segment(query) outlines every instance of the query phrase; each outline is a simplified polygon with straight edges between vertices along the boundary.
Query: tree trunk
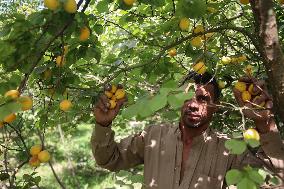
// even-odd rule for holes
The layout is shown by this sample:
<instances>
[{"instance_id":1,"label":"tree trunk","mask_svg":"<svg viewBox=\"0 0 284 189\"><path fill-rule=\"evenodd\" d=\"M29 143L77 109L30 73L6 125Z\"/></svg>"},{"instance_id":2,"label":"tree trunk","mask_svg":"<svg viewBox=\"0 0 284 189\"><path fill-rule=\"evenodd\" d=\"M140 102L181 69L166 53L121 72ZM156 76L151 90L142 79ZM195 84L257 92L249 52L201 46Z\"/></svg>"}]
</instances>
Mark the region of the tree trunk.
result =
<instances>
[{"instance_id":1,"label":"tree trunk","mask_svg":"<svg viewBox=\"0 0 284 189\"><path fill-rule=\"evenodd\" d=\"M257 31L260 50L262 52L259 52L262 56L268 78L268 83L272 93L274 106L277 115L278 115L282 122L284 122L284 57L281 46L279 42L277 25L275 13L273 9L273 0L250 0L250 1L255 19L255 30Z\"/></svg>"}]
</instances>

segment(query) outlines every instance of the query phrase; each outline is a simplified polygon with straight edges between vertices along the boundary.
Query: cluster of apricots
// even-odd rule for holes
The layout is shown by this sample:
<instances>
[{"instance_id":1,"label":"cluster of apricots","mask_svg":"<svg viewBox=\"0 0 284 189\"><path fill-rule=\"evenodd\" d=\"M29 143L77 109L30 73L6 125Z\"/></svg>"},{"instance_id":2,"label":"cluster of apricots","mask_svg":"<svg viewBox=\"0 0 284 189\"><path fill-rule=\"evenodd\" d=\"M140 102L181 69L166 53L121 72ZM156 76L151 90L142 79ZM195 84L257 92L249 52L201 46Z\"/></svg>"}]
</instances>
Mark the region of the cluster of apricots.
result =
<instances>
[{"instance_id":1,"label":"cluster of apricots","mask_svg":"<svg viewBox=\"0 0 284 189\"><path fill-rule=\"evenodd\" d=\"M250 102L257 107L261 108L266 106L266 101L264 100L262 100L262 96L260 95L262 90L259 86L254 83L250 82L251 83L241 82L243 81L240 81L236 82L234 87L240 92L241 92L243 102Z\"/></svg>"},{"instance_id":2,"label":"cluster of apricots","mask_svg":"<svg viewBox=\"0 0 284 189\"><path fill-rule=\"evenodd\" d=\"M125 97L125 92L122 85L120 84L116 85L112 85L108 84L106 86L105 84L104 91L105 95L107 96L109 100L108 107L109 109L113 109L115 108L117 104L117 100L119 100Z\"/></svg>"},{"instance_id":3,"label":"cluster of apricots","mask_svg":"<svg viewBox=\"0 0 284 189\"><path fill-rule=\"evenodd\" d=\"M62 4L61 5L61 1L57 0L44 0L44 5L49 9L54 11L61 7L63 5L64 10L69 13L72 14L77 12L77 5L75 0L67 0Z\"/></svg>"},{"instance_id":4,"label":"cluster of apricots","mask_svg":"<svg viewBox=\"0 0 284 189\"><path fill-rule=\"evenodd\" d=\"M33 101L31 97L27 96L20 96L20 94L18 90L9 90L3 95L7 98L11 100L15 101L21 105L21 110L24 111L29 110L31 109L33 105ZM4 119L0 121L0 128L4 126L7 123L12 123L15 119L16 121L16 114L14 113L7 115Z\"/></svg>"},{"instance_id":5,"label":"cluster of apricots","mask_svg":"<svg viewBox=\"0 0 284 189\"><path fill-rule=\"evenodd\" d=\"M41 163L45 163L49 161L51 157L50 154L47 150L42 150L42 146L40 145L35 145L30 148L30 153L31 157L29 161L30 166L34 167L38 167L40 164Z\"/></svg>"}]
</instances>

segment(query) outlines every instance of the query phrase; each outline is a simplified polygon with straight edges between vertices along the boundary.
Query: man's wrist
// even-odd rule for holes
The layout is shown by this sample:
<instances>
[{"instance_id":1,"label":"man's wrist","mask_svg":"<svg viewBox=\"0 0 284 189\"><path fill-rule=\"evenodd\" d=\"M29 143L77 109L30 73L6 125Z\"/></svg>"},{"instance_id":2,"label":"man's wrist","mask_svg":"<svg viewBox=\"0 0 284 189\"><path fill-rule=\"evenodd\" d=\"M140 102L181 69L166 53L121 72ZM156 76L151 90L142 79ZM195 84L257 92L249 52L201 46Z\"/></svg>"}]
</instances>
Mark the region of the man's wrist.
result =
<instances>
[{"instance_id":1,"label":"man's wrist","mask_svg":"<svg viewBox=\"0 0 284 189\"><path fill-rule=\"evenodd\" d=\"M103 127L110 127L112 123L113 122L107 123L101 123L96 121L96 125L97 124Z\"/></svg>"},{"instance_id":2,"label":"man's wrist","mask_svg":"<svg viewBox=\"0 0 284 189\"><path fill-rule=\"evenodd\" d=\"M269 132L275 129L275 121L273 117L271 117L266 120L254 120L255 126L256 124L256 129L257 129L259 133L264 134Z\"/></svg>"}]
</instances>

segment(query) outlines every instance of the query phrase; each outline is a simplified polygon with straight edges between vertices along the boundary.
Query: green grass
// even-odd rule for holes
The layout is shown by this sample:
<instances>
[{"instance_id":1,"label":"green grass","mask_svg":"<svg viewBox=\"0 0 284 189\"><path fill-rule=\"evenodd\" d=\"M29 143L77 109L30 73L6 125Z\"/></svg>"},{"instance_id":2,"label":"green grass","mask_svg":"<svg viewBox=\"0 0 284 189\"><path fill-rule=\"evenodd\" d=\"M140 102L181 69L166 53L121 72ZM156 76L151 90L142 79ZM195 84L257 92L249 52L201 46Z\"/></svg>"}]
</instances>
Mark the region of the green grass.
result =
<instances>
[{"instance_id":1,"label":"green grass","mask_svg":"<svg viewBox=\"0 0 284 189\"><path fill-rule=\"evenodd\" d=\"M55 170L58 176L67 188L94 189L99 189L108 188L113 186L115 182L115 178L114 173L111 173L106 170L99 168L96 164L91 152L90 139L92 132L92 125L82 124L84 125L80 125L74 130L71 133L65 134L64 143L60 137L58 129L47 133L46 138L46 142L47 148L51 151L52 157L52 163ZM37 175L41 176L40 187L48 189L56 189L60 188L48 164L43 164L36 169ZM27 163L20 171L17 178L24 174L31 174L33 171Z\"/></svg>"},{"instance_id":2,"label":"green grass","mask_svg":"<svg viewBox=\"0 0 284 189\"><path fill-rule=\"evenodd\" d=\"M131 173L125 171L118 173L110 172L97 166L94 158L92 154L90 140L93 129L93 125L82 124L74 128L69 128L65 125L62 125L62 129L65 137L60 136L59 128L57 127L47 130L45 137L45 145L52 155L51 161L56 173L61 181L67 189L79 188L80 189L102 189L125 188L132 188L136 189L141 188L141 184L135 184L137 181L137 174L142 175L143 170L143 166L131 170ZM39 185L42 189L61 189L51 170L50 166L47 164L41 164L38 168L33 169L27 164L22 167L17 175L17 180L21 182L23 174L32 174L33 172L37 172L35 176L40 176L41 178ZM122 129L119 127L114 127L117 134L116 139L122 138L133 132L133 128L129 127ZM29 137L29 145L33 145L38 143L38 138L34 137ZM26 157L26 155L22 155L22 159ZM139 177L142 183L142 176ZM117 181L120 184L116 184Z\"/></svg>"}]
</instances>

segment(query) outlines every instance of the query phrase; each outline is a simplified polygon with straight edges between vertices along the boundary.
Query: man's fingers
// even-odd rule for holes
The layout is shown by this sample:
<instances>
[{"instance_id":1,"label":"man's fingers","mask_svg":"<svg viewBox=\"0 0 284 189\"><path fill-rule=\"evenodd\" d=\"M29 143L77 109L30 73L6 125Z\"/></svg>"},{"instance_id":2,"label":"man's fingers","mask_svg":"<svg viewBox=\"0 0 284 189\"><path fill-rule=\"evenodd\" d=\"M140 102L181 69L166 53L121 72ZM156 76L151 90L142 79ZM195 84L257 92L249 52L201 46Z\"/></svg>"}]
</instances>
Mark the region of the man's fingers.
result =
<instances>
[{"instance_id":1,"label":"man's fingers","mask_svg":"<svg viewBox=\"0 0 284 189\"><path fill-rule=\"evenodd\" d=\"M244 106L244 103L242 99L242 93L238 90L234 88L233 87L233 92L235 97L237 101L240 106Z\"/></svg>"},{"instance_id":2,"label":"man's fingers","mask_svg":"<svg viewBox=\"0 0 284 189\"><path fill-rule=\"evenodd\" d=\"M238 81L248 83L256 82L257 81L256 78L252 77L245 76L240 78L239 77Z\"/></svg>"},{"instance_id":3,"label":"man's fingers","mask_svg":"<svg viewBox=\"0 0 284 189\"><path fill-rule=\"evenodd\" d=\"M108 102L104 102L101 98L98 102L96 107L102 110L103 112L107 112L108 110Z\"/></svg>"},{"instance_id":4,"label":"man's fingers","mask_svg":"<svg viewBox=\"0 0 284 189\"><path fill-rule=\"evenodd\" d=\"M104 94L103 93L100 97L100 102L101 100L103 104L107 106L107 105L109 102L109 101L108 97Z\"/></svg>"},{"instance_id":5,"label":"man's fingers","mask_svg":"<svg viewBox=\"0 0 284 189\"><path fill-rule=\"evenodd\" d=\"M266 102L265 107L267 109L271 110L273 108L273 104L272 100L270 100Z\"/></svg>"},{"instance_id":6,"label":"man's fingers","mask_svg":"<svg viewBox=\"0 0 284 189\"><path fill-rule=\"evenodd\" d=\"M117 112L121 109L121 108L127 101L128 100L126 96L123 98L118 100L117 103L116 107L115 108Z\"/></svg>"}]
</instances>

